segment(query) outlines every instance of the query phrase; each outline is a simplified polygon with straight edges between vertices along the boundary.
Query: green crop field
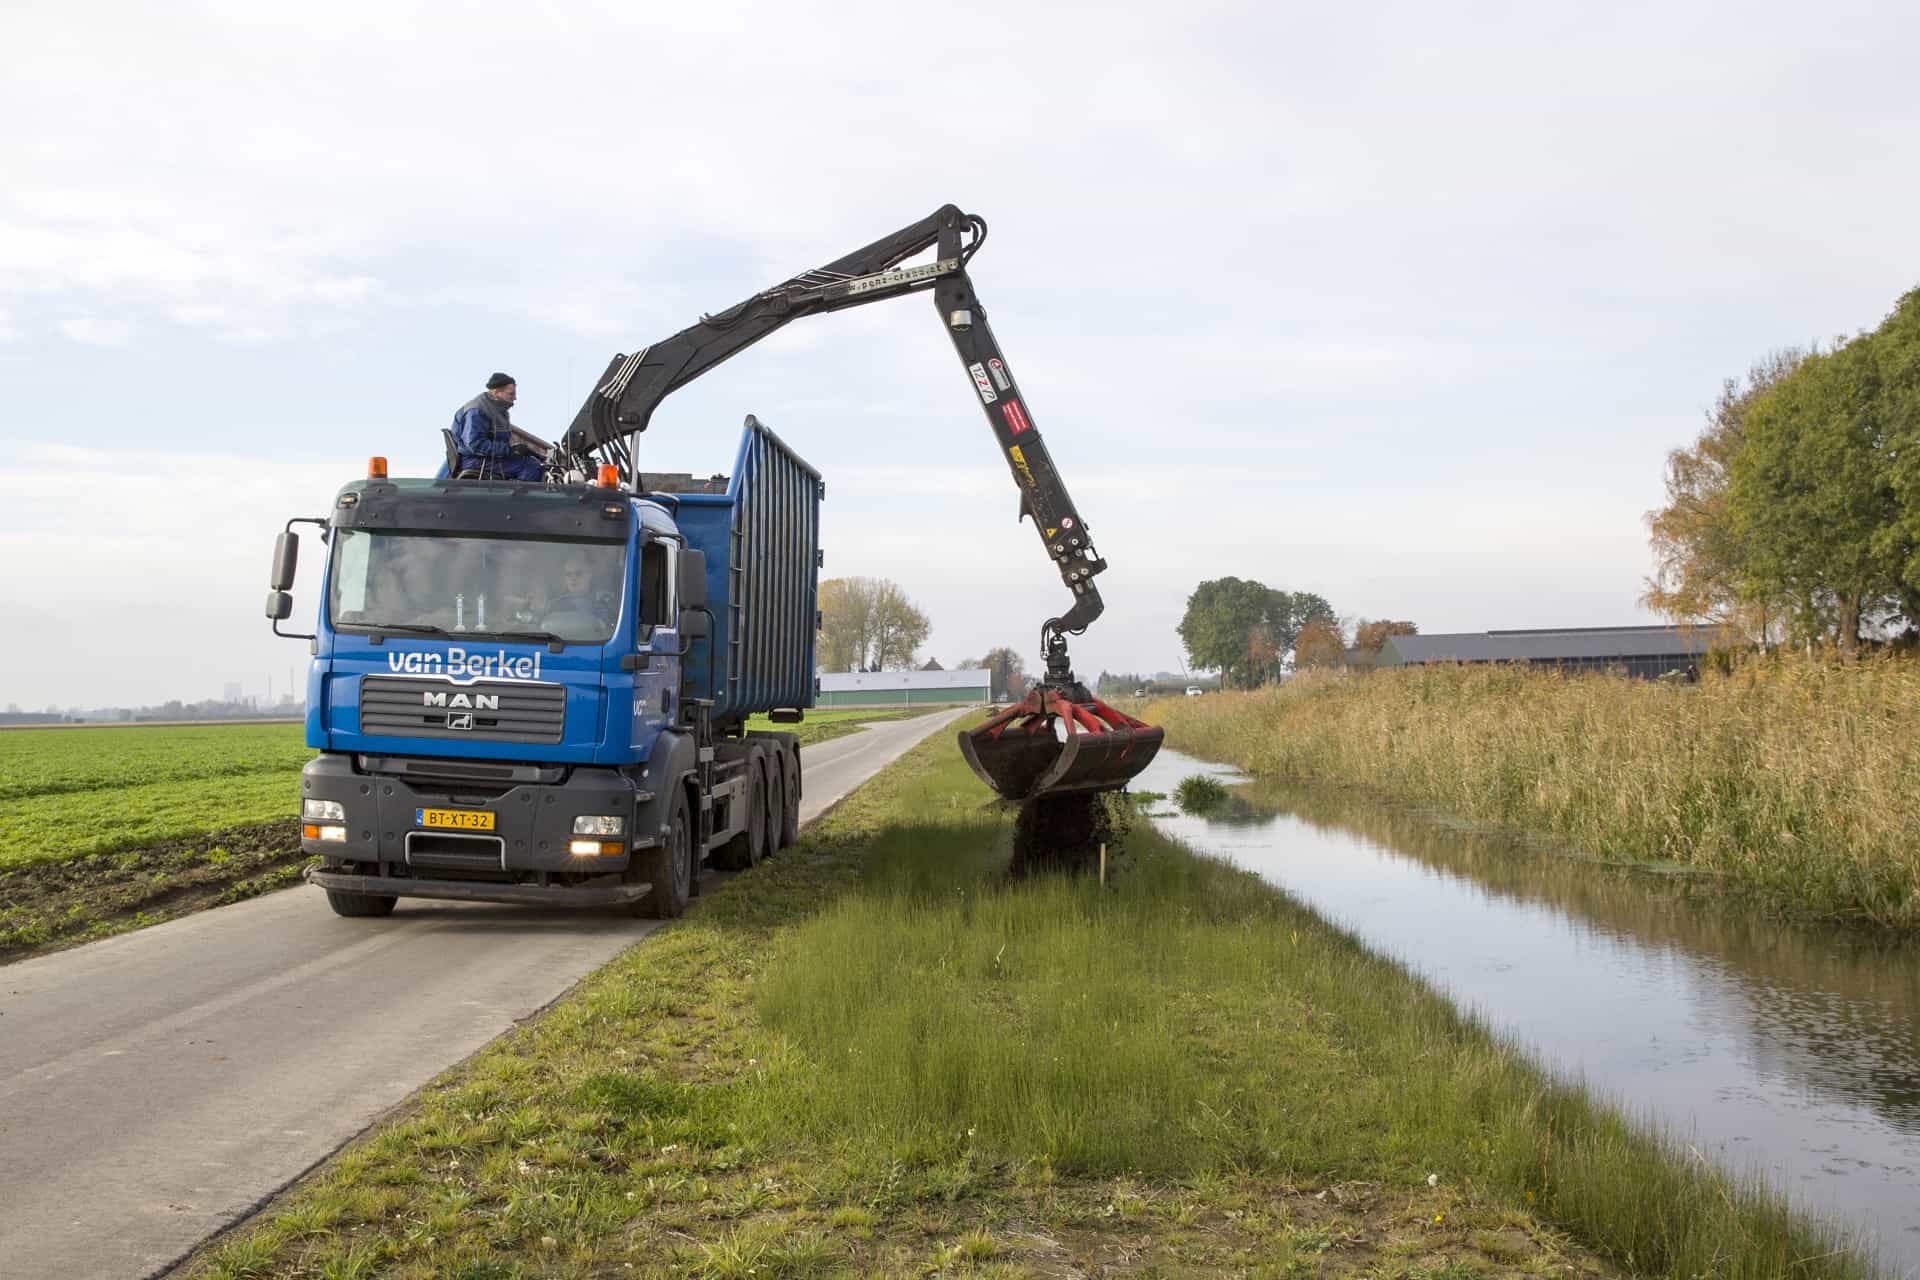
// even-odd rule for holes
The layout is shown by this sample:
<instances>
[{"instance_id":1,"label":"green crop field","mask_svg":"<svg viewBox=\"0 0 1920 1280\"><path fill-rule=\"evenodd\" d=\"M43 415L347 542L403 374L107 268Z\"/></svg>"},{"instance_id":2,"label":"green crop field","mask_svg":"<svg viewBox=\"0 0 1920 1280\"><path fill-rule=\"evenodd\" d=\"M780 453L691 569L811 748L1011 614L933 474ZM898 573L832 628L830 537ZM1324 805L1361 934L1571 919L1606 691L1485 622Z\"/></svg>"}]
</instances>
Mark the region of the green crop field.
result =
<instances>
[{"instance_id":1,"label":"green crop field","mask_svg":"<svg viewBox=\"0 0 1920 1280\"><path fill-rule=\"evenodd\" d=\"M147 848L160 842L296 817L299 770L312 755L299 724L38 729L0 732L0 868ZM862 723L922 713L916 710L848 710L812 712L801 726L772 726L756 716L749 727L781 729L797 733L803 745L853 731Z\"/></svg>"},{"instance_id":2,"label":"green crop field","mask_svg":"<svg viewBox=\"0 0 1920 1280\"><path fill-rule=\"evenodd\" d=\"M138 849L162 841L293 817L297 811L299 770L313 752L304 745L302 725L277 724L84 728L11 731L0 735L0 867Z\"/></svg>"}]
</instances>

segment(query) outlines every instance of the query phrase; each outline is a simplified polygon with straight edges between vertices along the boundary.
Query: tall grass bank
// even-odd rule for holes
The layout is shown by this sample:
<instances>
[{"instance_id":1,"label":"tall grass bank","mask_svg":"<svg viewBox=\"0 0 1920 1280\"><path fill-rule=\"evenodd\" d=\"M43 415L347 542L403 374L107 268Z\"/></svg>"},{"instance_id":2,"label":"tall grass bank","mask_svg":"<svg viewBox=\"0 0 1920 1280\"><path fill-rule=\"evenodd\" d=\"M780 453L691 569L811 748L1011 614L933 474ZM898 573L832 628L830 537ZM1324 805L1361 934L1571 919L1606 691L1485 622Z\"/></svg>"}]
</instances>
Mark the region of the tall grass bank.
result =
<instances>
[{"instance_id":1,"label":"tall grass bank","mask_svg":"<svg viewBox=\"0 0 1920 1280\"><path fill-rule=\"evenodd\" d=\"M1182 749L1228 761L1268 778L1357 785L1474 820L1553 835L1597 857L1677 866L1724 875L1796 913L1914 928L1920 916L1920 668L1908 661L1880 660L1850 665L1780 659L1760 662L1688 687L1497 666L1407 668L1357 676L1303 675L1276 689L1160 702L1150 714Z\"/></svg>"}]
</instances>

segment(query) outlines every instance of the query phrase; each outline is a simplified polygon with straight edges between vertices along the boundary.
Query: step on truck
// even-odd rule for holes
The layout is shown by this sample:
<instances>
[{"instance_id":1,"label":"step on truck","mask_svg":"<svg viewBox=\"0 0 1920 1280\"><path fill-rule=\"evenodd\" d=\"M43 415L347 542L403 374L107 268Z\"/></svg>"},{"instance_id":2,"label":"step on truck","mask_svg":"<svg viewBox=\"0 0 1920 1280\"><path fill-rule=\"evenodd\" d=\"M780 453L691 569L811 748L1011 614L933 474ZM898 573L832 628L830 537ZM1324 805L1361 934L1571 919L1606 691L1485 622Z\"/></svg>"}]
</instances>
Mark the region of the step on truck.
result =
<instances>
[{"instance_id":1,"label":"step on truck","mask_svg":"<svg viewBox=\"0 0 1920 1280\"><path fill-rule=\"evenodd\" d=\"M302 849L320 860L307 875L341 916L386 916L400 896L615 908L653 917L677 917L697 890L702 863L746 868L796 839L803 772L794 734L745 729L751 714L793 724L813 702L822 478L765 426L748 417L731 476L621 475L612 465L531 482L388 478L383 458L338 493L327 516L290 521L276 542L266 611L277 633L290 616L301 523L320 526L326 562L307 685L306 741L320 752L301 775Z\"/></svg>"}]
</instances>

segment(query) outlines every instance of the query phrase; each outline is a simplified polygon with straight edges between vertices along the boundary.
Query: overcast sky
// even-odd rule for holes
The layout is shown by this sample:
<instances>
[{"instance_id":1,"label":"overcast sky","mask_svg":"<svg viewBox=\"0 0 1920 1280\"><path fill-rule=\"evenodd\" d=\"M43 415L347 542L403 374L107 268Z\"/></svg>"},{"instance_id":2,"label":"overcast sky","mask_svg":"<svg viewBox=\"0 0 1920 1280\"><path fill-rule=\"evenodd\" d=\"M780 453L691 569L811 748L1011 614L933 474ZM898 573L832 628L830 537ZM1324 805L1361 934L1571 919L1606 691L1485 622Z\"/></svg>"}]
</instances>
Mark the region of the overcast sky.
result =
<instances>
[{"instance_id":1,"label":"overcast sky","mask_svg":"<svg viewBox=\"0 0 1920 1280\"><path fill-rule=\"evenodd\" d=\"M1643 622L1644 512L1660 500L1663 453L1692 438L1721 381L1771 348L1871 327L1920 276L1912 66L1920 19L1900 5L1207 5L1128 10L1110 5L565 5L563 17L518 6L9 3L0 9L0 548L0 703L97 705L282 689L306 646L272 638L259 611L272 535L286 516L317 513L373 453L416 475L439 462L439 429L495 368L518 378L522 425L557 433L607 359L954 202L992 224L972 275L1052 453L1105 557L1107 613L1073 648L1081 672L1177 667L1176 623L1196 582L1228 573L1324 594L1342 614L1413 619L1426 631ZM927 299L918 297L798 323L666 401L641 445L648 469L726 470L748 411L772 425L827 476L827 572L895 578L932 618L929 652L948 664L1006 643L1035 659L1038 623L1068 604Z\"/></svg>"}]
</instances>

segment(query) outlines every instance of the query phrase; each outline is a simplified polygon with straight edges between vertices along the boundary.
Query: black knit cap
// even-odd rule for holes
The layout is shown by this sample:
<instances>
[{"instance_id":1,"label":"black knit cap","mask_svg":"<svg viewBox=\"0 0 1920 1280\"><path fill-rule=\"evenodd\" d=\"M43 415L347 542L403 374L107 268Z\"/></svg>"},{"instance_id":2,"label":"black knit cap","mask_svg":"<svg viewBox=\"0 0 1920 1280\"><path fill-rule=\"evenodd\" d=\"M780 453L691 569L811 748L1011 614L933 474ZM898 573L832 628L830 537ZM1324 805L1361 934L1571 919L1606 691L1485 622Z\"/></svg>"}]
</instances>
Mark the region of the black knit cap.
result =
<instances>
[{"instance_id":1,"label":"black knit cap","mask_svg":"<svg viewBox=\"0 0 1920 1280\"><path fill-rule=\"evenodd\" d=\"M485 385L487 390L495 390L507 386L515 384L515 379L503 372L495 372L490 376Z\"/></svg>"}]
</instances>

